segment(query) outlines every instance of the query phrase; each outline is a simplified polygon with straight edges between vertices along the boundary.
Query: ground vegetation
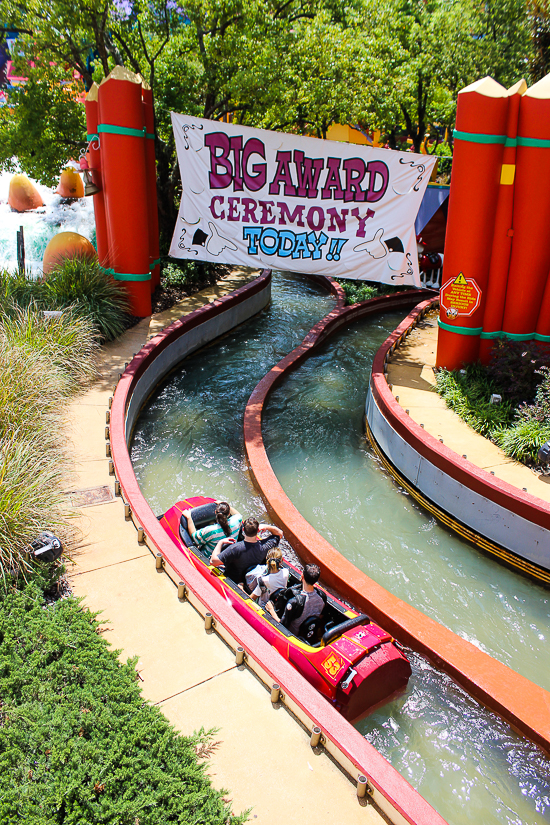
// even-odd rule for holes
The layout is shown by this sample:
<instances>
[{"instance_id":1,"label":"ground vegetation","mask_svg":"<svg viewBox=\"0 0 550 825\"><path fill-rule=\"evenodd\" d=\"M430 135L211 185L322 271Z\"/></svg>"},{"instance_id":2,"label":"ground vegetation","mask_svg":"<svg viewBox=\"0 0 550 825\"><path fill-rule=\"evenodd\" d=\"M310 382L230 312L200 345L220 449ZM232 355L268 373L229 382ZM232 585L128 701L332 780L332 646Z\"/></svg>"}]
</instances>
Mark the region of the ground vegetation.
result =
<instances>
[{"instance_id":1,"label":"ground vegetation","mask_svg":"<svg viewBox=\"0 0 550 825\"><path fill-rule=\"evenodd\" d=\"M550 440L550 352L535 342L518 342L500 341L496 344L490 363L487 367L478 363L466 365L464 369L454 371L438 370L436 376L436 388L448 405L473 429L495 442L510 457L534 466L539 464L538 453L542 445ZM496 394L502 398L501 403L491 403L491 396Z\"/></svg>"}]
</instances>

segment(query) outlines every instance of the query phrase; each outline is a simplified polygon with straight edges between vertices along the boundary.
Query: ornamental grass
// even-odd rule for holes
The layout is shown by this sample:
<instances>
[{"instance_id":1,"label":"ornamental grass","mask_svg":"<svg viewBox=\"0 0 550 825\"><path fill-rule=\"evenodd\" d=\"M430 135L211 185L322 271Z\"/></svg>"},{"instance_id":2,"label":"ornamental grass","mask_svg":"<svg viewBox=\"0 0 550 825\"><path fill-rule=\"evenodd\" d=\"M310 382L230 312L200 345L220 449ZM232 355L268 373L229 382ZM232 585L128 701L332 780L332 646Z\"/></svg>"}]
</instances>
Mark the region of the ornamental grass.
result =
<instances>
[{"instance_id":1,"label":"ornamental grass","mask_svg":"<svg viewBox=\"0 0 550 825\"><path fill-rule=\"evenodd\" d=\"M69 534L67 526L68 513L65 506L60 483L68 467L63 430L63 415L66 403L94 374L94 361L97 344L93 322L68 310L59 318L47 319L33 304L26 309L15 306L0 322L0 574L5 587L11 578L30 569L26 554L30 542L44 529L55 529L65 537Z\"/></svg>"}]
</instances>

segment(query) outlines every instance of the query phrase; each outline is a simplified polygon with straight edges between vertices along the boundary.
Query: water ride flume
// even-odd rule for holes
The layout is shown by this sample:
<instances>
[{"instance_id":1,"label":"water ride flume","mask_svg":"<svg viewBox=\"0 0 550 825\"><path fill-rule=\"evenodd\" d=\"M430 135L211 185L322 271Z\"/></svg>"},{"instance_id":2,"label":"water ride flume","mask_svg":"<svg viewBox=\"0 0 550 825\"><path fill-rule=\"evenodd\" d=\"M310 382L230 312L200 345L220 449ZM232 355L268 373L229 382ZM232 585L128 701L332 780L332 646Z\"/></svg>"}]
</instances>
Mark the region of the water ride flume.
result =
<instances>
[{"instance_id":1,"label":"water ride flume","mask_svg":"<svg viewBox=\"0 0 550 825\"><path fill-rule=\"evenodd\" d=\"M183 513L189 509L196 529L215 523L215 499L202 496L194 496L178 502L159 518L160 523L175 544L194 566L253 628L283 656L324 696L350 721L354 721L387 701L406 687L411 671L410 664L390 635L366 616L319 587L326 601L317 634L309 642L303 638L309 635L300 628L301 636L297 636L277 621L241 587L226 576L222 570L211 565L209 555L195 545L187 532L187 520ZM302 576L296 567L284 559L283 564L289 571L289 586L298 585Z\"/></svg>"}]
</instances>

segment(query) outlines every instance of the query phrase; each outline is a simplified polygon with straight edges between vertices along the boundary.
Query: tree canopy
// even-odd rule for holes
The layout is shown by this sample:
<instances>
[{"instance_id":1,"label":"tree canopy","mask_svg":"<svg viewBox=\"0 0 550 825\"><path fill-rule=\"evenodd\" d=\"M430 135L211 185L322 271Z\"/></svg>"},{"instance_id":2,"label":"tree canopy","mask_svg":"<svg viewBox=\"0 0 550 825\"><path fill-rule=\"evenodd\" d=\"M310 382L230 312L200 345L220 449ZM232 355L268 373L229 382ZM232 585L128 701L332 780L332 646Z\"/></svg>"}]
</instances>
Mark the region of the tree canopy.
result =
<instances>
[{"instance_id":1,"label":"tree canopy","mask_svg":"<svg viewBox=\"0 0 550 825\"><path fill-rule=\"evenodd\" d=\"M171 110L216 119L229 115L239 123L324 137L331 122L353 123L364 129L380 128L393 148L402 134L411 138L418 151L427 132L440 138L454 123L457 91L487 73L506 86L532 71L536 77L546 65L546 9L541 0L488 0L483 5L471 0L217 0L190 0L183 8L174 0L83 0L76 14L71 0L0 0L0 12L6 26L20 30L14 57L18 73L29 78L27 84L10 93L9 104L0 110L0 166L9 168L15 154L23 170L44 183L52 183L63 163L86 145L84 110L75 93L79 82L88 88L93 80L99 82L118 64L140 74L153 88L157 125L156 146L161 225L166 240L174 224L179 178L169 114Z\"/></svg>"}]
</instances>

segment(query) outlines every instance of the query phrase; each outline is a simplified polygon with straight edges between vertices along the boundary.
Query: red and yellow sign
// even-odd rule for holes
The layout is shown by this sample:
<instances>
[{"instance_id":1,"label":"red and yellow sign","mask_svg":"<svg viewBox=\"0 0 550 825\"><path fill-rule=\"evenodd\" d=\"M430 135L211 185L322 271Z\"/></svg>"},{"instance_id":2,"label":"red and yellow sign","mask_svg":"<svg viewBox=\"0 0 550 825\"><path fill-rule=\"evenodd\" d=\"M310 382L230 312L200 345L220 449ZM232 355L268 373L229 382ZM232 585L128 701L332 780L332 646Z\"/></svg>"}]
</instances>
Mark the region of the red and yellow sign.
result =
<instances>
[{"instance_id":1,"label":"red and yellow sign","mask_svg":"<svg viewBox=\"0 0 550 825\"><path fill-rule=\"evenodd\" d=\"M445 311L447 316L451 320L459 316L471 316L480 305L481 295L481 291L474 279L467 279L461 271L458 276L450 280L441 287L440 299L442 307Z\"/></svg>"}]
</instances>

